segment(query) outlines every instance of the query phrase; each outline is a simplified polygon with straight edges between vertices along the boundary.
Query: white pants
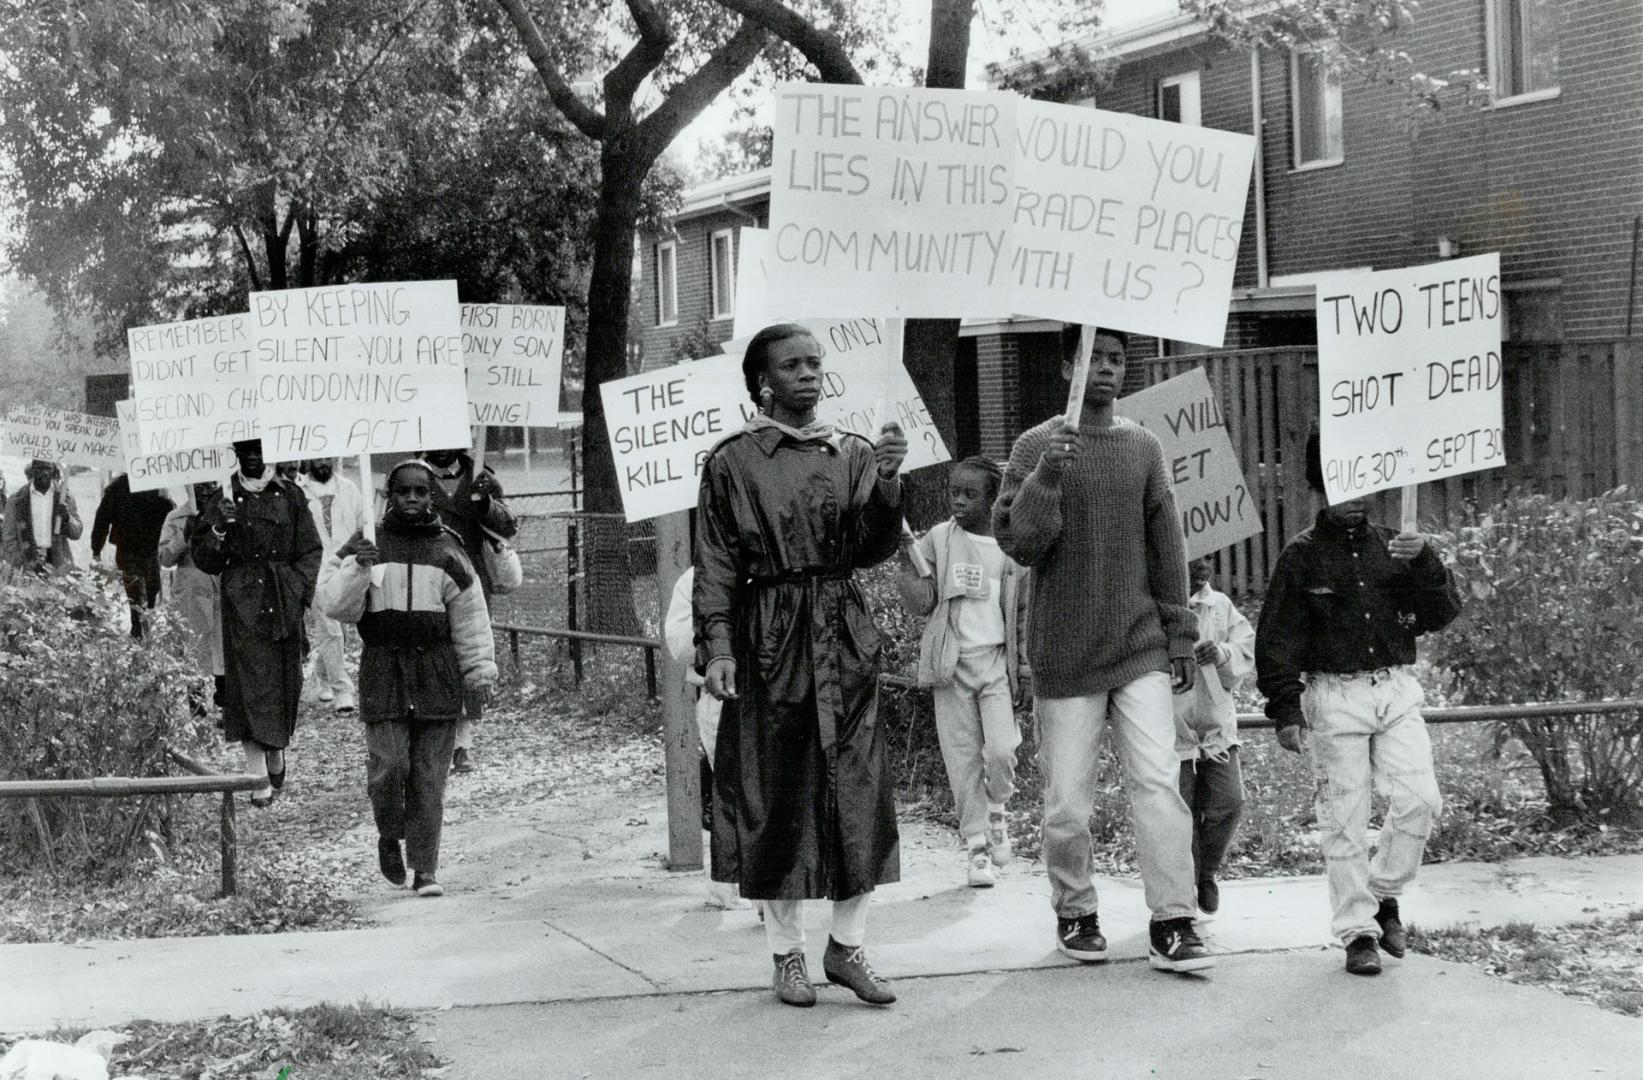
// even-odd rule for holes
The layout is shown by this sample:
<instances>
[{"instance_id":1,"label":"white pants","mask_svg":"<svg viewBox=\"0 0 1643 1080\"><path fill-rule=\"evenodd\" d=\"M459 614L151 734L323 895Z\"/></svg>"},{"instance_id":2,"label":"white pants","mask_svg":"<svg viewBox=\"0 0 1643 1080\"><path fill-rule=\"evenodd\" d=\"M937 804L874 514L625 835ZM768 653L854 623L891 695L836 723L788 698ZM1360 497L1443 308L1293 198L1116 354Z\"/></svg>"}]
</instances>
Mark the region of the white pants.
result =
<instances>
[{"instance_id":1,"label":"white pants","mask_svg":"<svg viewBox=\"0 0 1643 1080\"><path fill-rule=\"evenodd\" d=\"M316 690L330 689L336 696L350 699L354 697L353 683L346 669L344 631L340 622L325 615L316 608L308 608L307 621L313 658L313 680Z\"/></svg>"},{"instance_id":2,"label":"white pants","mask_svg":"<svg viewBox=\"0 0 1643 1080\"><path fill-rule=\"evenodd\" d=\"M1074 698L1034 698L1040 763L1044 779L1043 857L1050 881L1052 906L1059 917L1075 918L1098 910L1089 822L1099 775L1099 744L1111 717L1130 804L1146 902L1154 922L1197 914L1191 814L1180 793L1173 699L1169 676L1154 671L1110 692Z\"/></svg>"},{"instance_id":3,"label":"white pants","mask_svg":"<svg viewBox=\"0 0 1643 1080\"><path fill-rule=\"evenodd\" d=\"M1331 929L1344 944L1363 934L1379 939L1380 929L1374 919L1380 899L1399 896L1420 869L1426 840L1441 809L1441 797L1435 778L1429 737L1419 710L1424 703L1423 690L1406 668L1351 676L1314 674L1300 699L1310 732L1310 752L1317 788L1316 811L1322 839L1333 916ZM1382 792L1390 801L1373 860L1368 857L1368 835L1372 790Z\"/></svg>"},{"instance_id":4,"label":"white pants","mask_svg":"<svg viewBox=\"0 0 1643 1080\"><path fill-rule=\"evenodd\" d=\"M978 653L961 653L952 682L933 688L933 704L938 740L954 797L961 837L968 841L987 834L989 826L989 804L1003 805L1015 791L1016 751L1021 741L1012 703L1003 646Z\"/></svg>"},{"instance_id":5,"label":"white pants","mask_svg":"<svg viewBox=\"0 0 1643 1080\"><path fill-rule=\"evenodd\" d=\"M803 950L806 943L801 900L761 900L764 911L764 925L768 944L773 955L782 955L795 950ZM832 917L831 938L840 945L853 948L864 943L870 891L847 899L832 902Z\"/></svg>"}]
</instances>

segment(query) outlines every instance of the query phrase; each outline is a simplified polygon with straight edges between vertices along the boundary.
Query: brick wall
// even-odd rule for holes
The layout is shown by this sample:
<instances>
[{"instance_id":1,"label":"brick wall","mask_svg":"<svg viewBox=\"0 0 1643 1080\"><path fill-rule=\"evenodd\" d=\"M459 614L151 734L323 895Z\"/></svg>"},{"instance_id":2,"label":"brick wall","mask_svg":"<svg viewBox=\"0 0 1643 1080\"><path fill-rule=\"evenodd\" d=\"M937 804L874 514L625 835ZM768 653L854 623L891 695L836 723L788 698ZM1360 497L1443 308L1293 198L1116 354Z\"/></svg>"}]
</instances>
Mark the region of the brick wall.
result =
<instances>
[{"instance_id":1,"label":"brick wall","mask_svg":"<svg viewBox=\"0 0 1643 1080\"><path fill-rule=\"evenodd\" d=\"M731 229L733 257L739 250L739 229L752 225L748 213L757 218L760 228L768 224L768 200L761 200L742 213L726 210L695 216L676 223L673 236L641 234L640 251L641 268L636 310L642 328L643 366L647 370L667 365L687 354L706 355L717 351L715 347L733 336L732 318L713 319L710 270L710 238L715 231ZM674 326L657 326L656 255L658 244L670 238L675 245L678 320Z\"/></svg>"}]
</instances>

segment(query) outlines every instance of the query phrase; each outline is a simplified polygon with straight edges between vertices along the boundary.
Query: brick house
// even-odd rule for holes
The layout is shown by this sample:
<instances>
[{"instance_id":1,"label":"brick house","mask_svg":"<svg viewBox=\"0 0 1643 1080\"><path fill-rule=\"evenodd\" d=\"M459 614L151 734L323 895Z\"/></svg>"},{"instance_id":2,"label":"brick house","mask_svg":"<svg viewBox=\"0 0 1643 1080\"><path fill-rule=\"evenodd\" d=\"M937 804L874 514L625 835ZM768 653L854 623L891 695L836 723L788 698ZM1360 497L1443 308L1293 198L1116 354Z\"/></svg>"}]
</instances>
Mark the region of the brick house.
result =
<instances>
[{"instance_id":1,"label":"brick house","mask_svg":"<svg viewBox=\"0 0 1643 1080\"><path fill-rule=\"evenodd\" d=\"M1253 51L1214 39L1187 15L1170 16L1109 34L1093 44L1118 62L1114 76L1090 103L1108 109L1244 132L1262 132L1237 265L1226 348L1314 345L1313 276L1328 271L1390 268L1491 251L1500 251L1509 341L1600 342L1628 337L1634 328L1643 190L1643 0L1425 0L1403 46L1423 73L1479 70L1492 89L1487 105L1413 114L1402 89L1329 73L1303 52ZM693 190L675 222L676 237L646 239L641 254L653 327L646 335L647 356L670 356L691 334L713 342L729 337L729 319L713 318L716 252L733 246L737 225L768 223L768 173L759 173ZM1017 432L1062 408L1064 391L1055 367L1055 322L1013 320L963 326L957 376L959 453L1005 454ZM1202 351L1190 344L1134 338L1134 358ZM658 283L675 282L666 323Z\"/></svg>"}]
</instances>

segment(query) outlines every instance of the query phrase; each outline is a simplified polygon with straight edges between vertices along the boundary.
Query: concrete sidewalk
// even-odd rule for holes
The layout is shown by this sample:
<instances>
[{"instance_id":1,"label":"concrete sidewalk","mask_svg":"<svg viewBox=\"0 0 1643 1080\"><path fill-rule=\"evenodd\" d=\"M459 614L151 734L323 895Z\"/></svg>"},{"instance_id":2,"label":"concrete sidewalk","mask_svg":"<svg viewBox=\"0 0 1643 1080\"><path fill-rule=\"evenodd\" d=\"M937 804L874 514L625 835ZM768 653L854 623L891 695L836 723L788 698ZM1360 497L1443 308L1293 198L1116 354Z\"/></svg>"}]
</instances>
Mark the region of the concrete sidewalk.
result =
<instances>
[{"instance_id":1,"label":"concrete sidewalk","mask_svg":"<svg viewBox=\"0 0 1643 1080\"><path fill-rule=\"evenodd\" d=\"M707 909L701 874L672 875L652 864L630 866L628 876L542 884L504 896L455 894L435 902L396 892L372 913L387 925L356 931L0 947L0 1031L38 1031L57 1025L113 1025L134 1019L179 1020L365 998L415 1008L579 1001L765 988L770 973L764 940L753 912ZM940 844L926 850L911 846L903 864L905 880L878 892L870 925L873 964L892 979L1066 967L1071 963L1053 950L1047 879L1030 868L1016 869L991 891L958 885L959 859ZM1573 860L1550 858L1426 867L1404 904L1407 920L1426 926L1521 921L1552 923L1620 914L1643 903L1643 855ZM1224 953L1321 948L1329 944L1324 881L1307 877L1225 883L1221 917L1206 925L1212 946ZM1144 958L1147 915L1137 880L1106 880L1102 884L1102 921L1117 960ZM811 905L813 973L826 937L825 905ZM1341 962L1338 954L1305 957L1303 969L1333 977ZM1237 972L1250 958L1226 960L1219 972Z\"/></svg>"}]
</instances>

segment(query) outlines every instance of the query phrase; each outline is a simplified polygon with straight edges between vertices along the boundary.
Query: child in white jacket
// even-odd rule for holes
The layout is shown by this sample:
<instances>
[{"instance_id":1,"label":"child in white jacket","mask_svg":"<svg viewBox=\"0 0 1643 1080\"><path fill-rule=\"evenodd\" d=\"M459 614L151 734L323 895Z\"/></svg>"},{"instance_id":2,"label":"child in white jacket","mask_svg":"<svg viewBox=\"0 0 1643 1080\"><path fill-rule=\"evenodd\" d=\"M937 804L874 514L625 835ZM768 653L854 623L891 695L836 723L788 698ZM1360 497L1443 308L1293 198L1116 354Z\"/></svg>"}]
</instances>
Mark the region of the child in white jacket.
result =
<instances>
[{"instance_id":1,"label":"child in white jacket","mask_svg":"<svg viewBox=\"0 0 1643 1080\"><path fill-rule=\"evenodd\" d=\"M1220 904L1215 876L1230 845L1245 802L1233 690L1254 668L1255 631L1227 596L1211 587L1211 562L1202 557L1189 565L1189 606L1198 620L1199 635L1194 657L1201 668L1193 690L1175 697L1177 755L1181 759L1180 792L1192 815L1193 831L1192 845L1198 906L1206 914L1215 914Z\"/></svg>"}]
</instances>

